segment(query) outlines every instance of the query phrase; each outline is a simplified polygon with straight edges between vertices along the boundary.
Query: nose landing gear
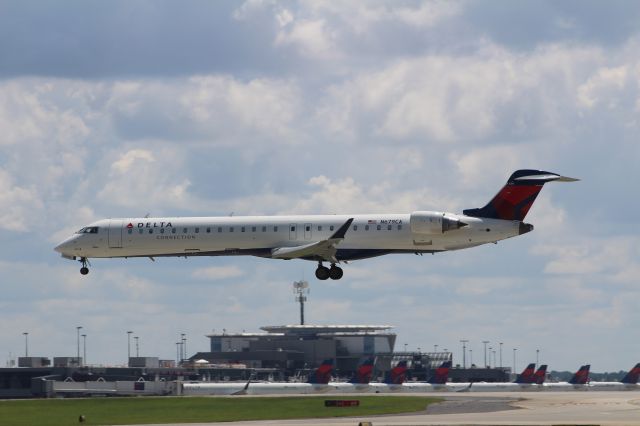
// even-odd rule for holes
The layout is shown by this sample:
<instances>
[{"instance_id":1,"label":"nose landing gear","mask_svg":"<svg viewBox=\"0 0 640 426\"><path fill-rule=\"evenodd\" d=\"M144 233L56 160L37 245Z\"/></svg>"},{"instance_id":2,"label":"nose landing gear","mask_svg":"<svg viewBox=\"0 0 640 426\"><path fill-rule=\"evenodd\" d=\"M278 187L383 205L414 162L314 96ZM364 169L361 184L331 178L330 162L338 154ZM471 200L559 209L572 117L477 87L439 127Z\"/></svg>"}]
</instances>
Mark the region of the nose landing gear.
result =
<instances>
[{"instance_id":1,"label":"nose landing gear","mask_svg":"<svg viewBox=\"0 0 640 426\"><path fill-rule=\"evenodd\" d=\"M329 277L333 280L338 280L342 278L343 274L343 270L334 263L331 264L331 268L328 268L322 265L322 262L320 262L315 272L316 277L320 280L327 280Z\"/></svg>"},{"instance_id":2,"label":"nose landing gear","mask_svg":"<svg viewBox=\"0 0 640 426\"><path fill-rule=\"evenodd\" d=\"M90 265L88 259L85 257L83 257L78 260L81 262L82 266L80 270L80 272L82 275L86 275L89 273L89 269L88 266Z\"/></svg>"}]
</instances>

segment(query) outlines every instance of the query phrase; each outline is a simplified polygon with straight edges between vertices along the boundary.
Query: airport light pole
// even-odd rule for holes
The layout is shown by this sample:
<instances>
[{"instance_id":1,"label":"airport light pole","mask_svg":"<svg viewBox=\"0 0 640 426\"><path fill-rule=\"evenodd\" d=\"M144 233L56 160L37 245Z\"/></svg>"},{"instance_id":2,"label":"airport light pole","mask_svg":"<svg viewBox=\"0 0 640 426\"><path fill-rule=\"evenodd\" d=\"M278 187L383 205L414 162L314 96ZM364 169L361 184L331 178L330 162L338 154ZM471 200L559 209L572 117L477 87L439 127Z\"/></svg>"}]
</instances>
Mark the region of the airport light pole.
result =
<instances>
[{"instance_id":1,"label":"airport light pole","mask_svg":"<svg viewBox=\"0 0 640 426\"><path fill-rule=\"evenodd\" d=\"M539 363L539 354L540 350L538 349L536 349L536 368L538 367Z\"/></svg>"},{"instance_id":2,"label":"airport light pole","mask_svg":"<svg viewBox=\"0 0 640 426\"><path fill-rule=\"evenodd\" d=\"M77 357L76 361L77 361L79 365L80 361L80 330L84 327L80 326L78 326L76 327L77 331Z\"/></svg>"},{"instance_id":3,"label":"airport light pole","mask_svg":"<svg viewBox=\"0 0 640 426\"><path fill-rule=\"evenodd\" d=\"M139 336L134 336L136 352L136 357L139 357Z\"/></svg>"},{"instance_id":4,"label":"airport light pole","mask_svg":"<svg viewBox=\"0 0 640 426\"><path fill-rule=\"evenodd\" d=\"M501 342L499 343L500 359L500 367L501 369L503 365L502 360L502 348L503 342Z\"/></svg>"},{"instance_id":5,"label":"airport light pole","mask_svg":"<svg viewBox=\"0 0 640 426\"><path fill-rule=\"evenodd\" d=\"M486 354L487 348L487 343L489 343L489 341L482 341L482 342L484 346L484 366L486 369L487 363L487 356L486 358L487 352Z\"/></svg>"},{"instance_id":6,"label":"airport light pole","mask_svg":"<svg viewBox=\"0 0 640 426\"><path fill-rule=\"evenodd\" d=\"M180 359L181 347L180 349L181 342L176 342L176 357L177 367L180 363Z\"/></svg>"},{"instance_id":7,"label":"airport light pole","mask_svg":"<svg viewBox=\"0 0 640 426\"><path fill-rule=\"evenodd\" d=\"M183 362L186 358L186 335L185 333L181 333L181 341L182 343L181 347L182 351L181 355L181 359Z\"/></svg>"},{"instance_id":8,"label":"airport light pole","mask_svg":"<svg viewBox=\"0 0 640 426\"><path fill-rule=\"evenodd\" d=\"M461 339L460 341L463 345L463 368L466 368L466 343L469 341L466 339Z\"/></svg>"},{"instance_id":9,"label":"airport light pole","mask_svg":"<svg viewBox=\"0 0 640 426\"><path fill-rule=\"evenodd\" d=\"M470 359L470 367L474 366L473 365L473 353L472 349L469 349Z\"/></svg>"},{"instance_id":10,"label":"airport light pole","mask_svg":"<svg viewBox=\"0 0 640 426\"><path fill-rule=\"evenodd\" d=\"M24 332L22 333L25 337L25 357L28 357L28 332Z\"/></svg>"},{"instance_id":11,"label":"airport light pole","mask_svg":"<svg viewBox=\"0 0 640 426\"><path fill-rule=\"evenodd\" d=\"M489 363L488 367L491 368L492 362L491 355L492 351L492 347L489 347Z\"/></svg>"},{"instance_id":12,"label":"airport light pole","mask_svg":"<svg viewBox=\"0 0 640 426\"><path fill-rule=\"evenodd\" d=\"M83 337L83 364L85 365L87 364L86 357L86 334L82 334L81 336Z\"/></svg>"},{"instance_id":13,"label":"airport light pole","mask_svg":"<svg viewBox=\"0 0 640 426\"><path fill-rule=\"evenodd\" d=\"M129 360L131 356L130 355L130 342L131 334L134 332L132 331L127 331L128 339L128 343L127 360L127 366L129 366Z\"/></svg>"},{"instance_id":14,"label":"airport light pole","mask_svg":"<svg viewBox=\"0 0 640 426\"><path fill-rule=\"evenodd\" d=\"M516 354L517 348L513 348L513 371L514 377L516 374Z\"/></svg>"},{"instance_id":15,"label":"airport light pole","mask_svg":"<svg viewBox=\"0 0 640 426\"><path fill-rule=\"evenodd\" d=\"M496 351L494 350L492 351L493 355L493 368L496 368Z\"/></svg>"}]
</instances>

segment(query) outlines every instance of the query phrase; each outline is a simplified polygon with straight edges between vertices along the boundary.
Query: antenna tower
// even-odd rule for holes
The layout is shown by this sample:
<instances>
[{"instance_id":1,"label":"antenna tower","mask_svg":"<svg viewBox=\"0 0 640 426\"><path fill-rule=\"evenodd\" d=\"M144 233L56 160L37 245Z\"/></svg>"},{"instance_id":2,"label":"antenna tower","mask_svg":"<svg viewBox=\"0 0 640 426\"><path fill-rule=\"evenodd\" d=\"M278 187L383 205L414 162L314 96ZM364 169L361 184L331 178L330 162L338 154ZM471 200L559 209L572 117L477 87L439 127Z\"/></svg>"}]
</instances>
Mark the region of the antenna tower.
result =
<instances>
[{"instance_id":1,"label":"antenna tower","mask_svg":"<svg viewBox=\"0 0 640 426\"><path fill-rule=\"evenodd\" d=\"M304 326L304 304L307 300L307 296L310 292L309 285L307 281L301 280L302 281L297 281L293 283L293 293L294 291L296 301L300 303L300 324Z\"/></svg>"}]
</instances>

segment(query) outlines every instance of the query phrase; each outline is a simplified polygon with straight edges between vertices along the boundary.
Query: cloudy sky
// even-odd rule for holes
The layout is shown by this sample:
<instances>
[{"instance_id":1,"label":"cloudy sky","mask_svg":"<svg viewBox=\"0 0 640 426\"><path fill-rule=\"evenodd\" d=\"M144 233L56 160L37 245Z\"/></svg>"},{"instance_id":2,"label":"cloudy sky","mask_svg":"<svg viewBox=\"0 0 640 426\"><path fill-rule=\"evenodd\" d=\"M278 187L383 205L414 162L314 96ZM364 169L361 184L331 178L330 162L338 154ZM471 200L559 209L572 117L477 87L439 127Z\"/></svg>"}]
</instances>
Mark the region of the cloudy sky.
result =
<instances>
[{"instance_id":1,"label":"cloudy sky","mask_svg":"<svg viewBox=\"0 0 640 426\"><path fill-rule=\"evenodd\" d=\"M316 324L394 324L399 346L453 349L456 362L461 362L461 339L469 339L474 362L481 362L482 340L503 344L503 364L511 366L514 347L519 370L536 355L553 369L573 369L590 362L594 371L626 369L639 361L640 235L637 224L640 151L640 5L628 2L362 1L264 1L228 2L192 1L33 2L0 0L0 275L0 364L24 352L24 332L29 332L30 354L50 357L76 354L76 325L85 327L88 363L117 364L125 362L128 329L140 338L141 355L174 358L179 333L188 333L188 352L207 350L210 331L257 331L261 325L293 324L299 319L290 284L305 277L312 284L306 319ZM78 264L58 257L52 246L80 227L100 218L173 215L407 212L432 209L455 212L484 205L516 168L542 169L582 179L581 183L547 185L526 220L536 226L535 232L499 244L431 256L393 255L347 265L342 281L315 281L313 262L242 258L94 260L90 275L81 277Z\"/></svg>"}]
</instances>

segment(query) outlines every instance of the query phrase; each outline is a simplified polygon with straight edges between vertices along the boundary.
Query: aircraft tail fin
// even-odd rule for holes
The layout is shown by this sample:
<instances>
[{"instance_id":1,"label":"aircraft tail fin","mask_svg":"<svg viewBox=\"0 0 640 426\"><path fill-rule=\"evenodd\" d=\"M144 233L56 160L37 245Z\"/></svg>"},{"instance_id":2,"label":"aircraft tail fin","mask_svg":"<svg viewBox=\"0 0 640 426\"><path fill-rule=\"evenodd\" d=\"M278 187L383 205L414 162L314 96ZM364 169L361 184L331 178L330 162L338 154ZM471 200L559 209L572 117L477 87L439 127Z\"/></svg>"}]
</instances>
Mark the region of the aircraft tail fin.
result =
<instances>
[{"instance_id":1,"label":"aircraft tail fin","mask_svg":"<svg viewBox=\"0 0 640 426\"><path fill-rule=\"evenodd\" d=\"M621 381L622 383L631 384L637 384L640 376L640 363L638 363L627 373Z\"/></svg>"},{"instance_id":2,"label":"aircraft tail fin","mask_svg":"<svg viewBox=\"0 0 640 426\"><path fill-rule=\"evenodd\" d=\"M569 383L574 384L581 384L579 385L587 384L589 380L589 375L590 365L584 365L580 367L580 368L574 375L569 382Z\"/></svg>"},{"instance_id":3,"label":"aircraft tail fin","mask_svg":"<svg viewBox=\"0 0 640 426\"><path fill-rule=\"evenodd\" d=\"M557 174L544 171L523 169L515 172L511 175L506 184L494 197L488 204L481 208L467 209L463 211L464 215L475 217L511 220L523 221L525 217L542 188L545 183L553 181L564 182L570 182L577 181L577 179L561 176Z\"/></svg>"},{"instance_id":4,"label":"aircraft tail fin","mask_svg":"<svg viewBox=\"0 0 640 426\"><path fill-rule=\"evenodd\" d=\"M328 384L331 378L331 374L333 369L333 359L328 359L323 361L321 365L311 374L308 379L308 383L317 384Z\"/></svg>"},{"instance_id":5,"label":"aircraft tail fin","mask_svg":"<svg viewBox=\"0 0 640 426\"><path fill-rule=\"evenodd\" d=\"M351 378L350 383L355 384L369 384L372 376L375 363L375 357L369 357L362 360L357 369L353 377Z\"/></svg>"},{"instance_id":6,"label":"aircraft tail fin","mask_svg":"<svg viewBox=\"0 0 640 426\"><path fill-rule=\"evenodd\" d=\"M538 369L534 374L533 379L533 383L540 385L542 385L544 382L546 378L546 371L548 366L546 365L541 365Z\"/></svg>"},{"instance_id":7,"label":"aircraft tail fin","mask_svg":"<svg viewBox=\"0 0 640 426\"><path fill-rule=\"evenodd\" d=\"M446 384L451 366L452 366L452 361L445 361L437 368L436 368L433 376L429 378L428 383L435 384Z\"/></svg>"},{"instance_id":8,"label":"aircraft tail fin","mask_svg":"<svg viewBox=\"0 0 640 426\"><path fill-rule=\"evenodd\" d=\"M534 363L530 363L517 377L514 383L533 383L535 369L535 365Z\"/></svg>"},{"instance_id":9,"label":"aircraft tail fin","mask_svg":"<svg viewBox=\"0 0 640 426\"><path fill-rule=\"evenodd\" d=\"M388 372L385 378L385 383L387 384L400 385L404 382L406 378L407 366L407 360L401 361L394 367Z\"/></svg>"}]
</instances>

